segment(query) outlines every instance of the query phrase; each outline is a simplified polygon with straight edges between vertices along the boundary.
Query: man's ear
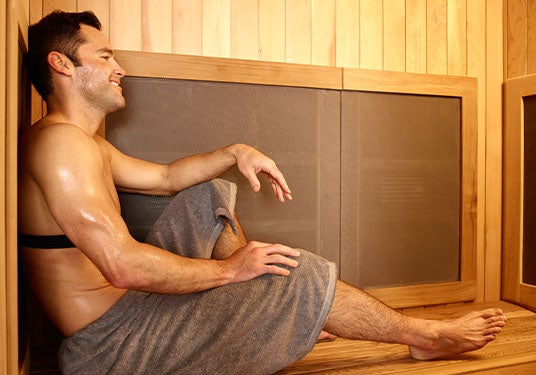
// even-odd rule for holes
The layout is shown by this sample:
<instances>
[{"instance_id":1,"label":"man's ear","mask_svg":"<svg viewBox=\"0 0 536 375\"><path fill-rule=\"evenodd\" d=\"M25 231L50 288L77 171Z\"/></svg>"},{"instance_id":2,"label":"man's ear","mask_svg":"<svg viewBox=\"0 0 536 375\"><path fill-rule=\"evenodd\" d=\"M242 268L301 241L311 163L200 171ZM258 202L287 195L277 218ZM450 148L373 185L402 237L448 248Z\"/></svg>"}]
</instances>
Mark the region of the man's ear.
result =
<instances>
[{"instance_id":1,"label":"man's ear","mask_svg":"<svg viewBox=\"0 0 536 375\"><path fill-rule=\"evenodd\" d=\"M47 56L47 60L50 67L60 74L64 74L70 76L74 67L74 66L70 59L65 55L59 52L55 51L51 51Z\"/></svg>"}]
</instances>

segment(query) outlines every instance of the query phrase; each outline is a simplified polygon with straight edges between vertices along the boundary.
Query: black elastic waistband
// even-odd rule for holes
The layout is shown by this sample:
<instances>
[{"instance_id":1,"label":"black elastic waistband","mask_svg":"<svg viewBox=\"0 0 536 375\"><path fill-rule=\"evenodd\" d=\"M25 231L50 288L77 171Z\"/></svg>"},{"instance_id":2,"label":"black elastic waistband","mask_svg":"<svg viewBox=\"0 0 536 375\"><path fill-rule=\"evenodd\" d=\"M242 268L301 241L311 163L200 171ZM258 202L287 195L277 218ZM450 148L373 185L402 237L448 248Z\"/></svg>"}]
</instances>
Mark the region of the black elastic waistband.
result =
<instances>
[{"instance_id":1,"label":"black elastic waistband","mask_svg":"<svg viewBox=\"0 0 536 375\"><path fill-rule=\"evenodd\" d=\"M70 240L66 235L30 235L22 233L19 233L18 237L19 245L25 247L41 249L50 249L69 248L76 247Z\"/></svg>"}]
</instances>

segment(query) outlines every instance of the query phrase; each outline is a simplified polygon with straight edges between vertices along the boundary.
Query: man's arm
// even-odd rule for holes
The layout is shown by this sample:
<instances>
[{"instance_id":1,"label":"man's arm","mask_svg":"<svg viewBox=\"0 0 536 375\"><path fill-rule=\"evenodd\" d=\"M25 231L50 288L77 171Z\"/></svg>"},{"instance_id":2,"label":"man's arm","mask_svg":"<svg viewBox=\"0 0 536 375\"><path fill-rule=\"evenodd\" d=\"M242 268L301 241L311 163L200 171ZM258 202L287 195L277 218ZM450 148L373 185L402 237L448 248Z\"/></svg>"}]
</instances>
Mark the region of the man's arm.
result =
<instances>
[{"instance_id":1,"label":"man's arm","mask_svg":"<svg viewBox=\"0 0 536 375\"><path fill-rule=\"evenodd\" d=\"M97 138L102 147L110 156L113 170L114 180L118 189L122 191L136 192L144 194L173 194L196 184L207 181L221 175L236 164L240 171L248 180L252 188L255 192L259 191L261 186L256 174L262 173L267 176L271 184L274 195L283 203L285 199L292 200L291 192L283 175L277 167L274 161L252 147L242 144L235 144L220 148L210 152L194 155L179 159L167 165L161 165L141 160L125 155L103 139Z\"/></svg>"},{"instance_id":2,"label":"man's arm","mask_svg":"<svg viewBox=\"0 0 536 375\"><path fill-rule=\"evenodd\" d=\"M248 280L266 273L288 275L290 271L276 265L297 266L297 262L287 256L297 257L298 252L288 247L258 243L251 243L224 261L185 258L150 245L137 242L131 237L125 224L119 213L109 165L98 144L79 129L71 125L50 126L36 136L37 140L27 145L28 155L24 160L24 167L32 176L40 188L54 218L59 226L71 240L99 269L111 284L117 287L161 293L182 294L205 290L230 283Z\"/></svg>"}]
</instances>

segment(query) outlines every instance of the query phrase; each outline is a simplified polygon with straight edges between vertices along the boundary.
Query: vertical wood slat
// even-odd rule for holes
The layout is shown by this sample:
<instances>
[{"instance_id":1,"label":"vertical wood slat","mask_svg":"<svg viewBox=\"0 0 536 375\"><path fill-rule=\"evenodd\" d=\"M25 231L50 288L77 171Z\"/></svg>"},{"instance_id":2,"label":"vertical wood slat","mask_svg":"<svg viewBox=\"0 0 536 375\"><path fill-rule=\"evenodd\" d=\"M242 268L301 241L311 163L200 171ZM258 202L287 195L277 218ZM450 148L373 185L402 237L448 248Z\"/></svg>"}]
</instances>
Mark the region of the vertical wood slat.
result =
<instances>
[{"instance_id":1,"label":"vertical wood slat","mask_svg":"<svg viewBox=\"0 0 536 375\"><path fill-rule=\"evenodd\" d=\"M467 20L466 21L467 0L448 0L447 7L447 74L451 75L466 76L467 74L467 32L466 28Z\"/></svg>"},{"instance_id":2,"label":"vertical wood slat","mask_svg":"<svg viewBox=\"0 0 536 375\"><path fill-rule=\"evenodd\" d=\"M75 12L77 9L77 0L43 0L43 16L45 16L51 12L55 10L61 10L69 12Z\"/></svg>"},{"instance_id":3,"label":"vertical wood slat","mask_svg":"<svg viewBox=\"0 0 536 375\"><path fill-rule=\"evenodd\" d=\"M6 256L7 306L7 335L8 357L7 365L8 373L15 373L18 369L18 296L17 237L17 158L18 110L19 58L17 5L15 0L8 0L8 39L7 48L8 54L6 88L6 139L5 146L6 160L5 194L6 204L5 220L6 230Z\"/></svg>"},{"instance_id":4,"label":"vertical wood slat","mask_svg":"<svg viewBox=\"0 0 536 375\"><path fill-rule=\"evenodd\" d=\"M41 98L35 89L32 84L31 101L31 108L30 121L32 124L42 118L44 113L44 104ZM29 21L31 25L37 22L42 18L43 14L43 0L35 0L30 2L29 17Z\"/></svg>"},{"instance_id":5,"label":"vertical wood slat","mask_svg":"<svg viewBox=\"0 0 536 375\"><path fill-rule=\"evenodd\" d=\"M153 52L168 53L172 53L172 0L142 0L141 7L141 45L142 51ZM153 21L158 19L158 23Z\"/></svg>"},{"instance_id":6,"label":"vertical wood slat","mask_svg":"<svg viewBox=\"0 0 536 375\"><path fill-rule=\"evenodd\" d=\"M336 60L336 39L335 35L336 27L335 23L336 5L336 0L312 0L312 10L311 31L312 29L311 42L312 50L311 63L315 65L335 66Z\"/></svg>"},{"instance_id":7,"label":"vertical wood slat","mask_svg":"<svg viewBox=\"0 0 536 375\"><path fill-rule=\"evenodd\" d=\"M527 17L527 74L536 74L536 1L532 0L528 2Z\"/></svg>"},{"instance_id":8,"label":"vertical wood slat","mask_svg":"<svg viewBox=\"0 0 536 375\"><path fill-rule=\"evenodd\" d=\"M6 141L5 137L6 121L6 87L7 37L7 7L6 0L0 0L0 130L0 144L3 150ZM8 349L7 345L8 339L8 313L7 280L4 278L0 278L0 373L7 373L8 367ZM0 271L3 275L7 270L6 249L6 229L5 225L0 225ZM0 188L5 189L6 185L5 152L0 152ZM6 217L6 198L3 193L0 197L0 216Z\"/></svg>"},{"instance_id":9,"label":"vertical wood slat","mask_svg":"<svg viewBox=\"0 0 536 375\"><path fill-rule=\"evenodd\" d=\"M259 59L266 61L282 62L286 60L285 28L286 24L285 4L285 0L259 0Z\"/></svg>"},{"instance_id":10,"label":"vertical wood slat","mask_svg":"<svg viewBox=\"0 0 536 375\"><path fill-rule=\"evenodd\" d=\"M412 73L426 73L427 45L427 11L426 2L418 0L406 0L406 71Z\"/></svg>"},{"instance_id":11,"label":"vertical wood slat","mask_svg":"<svg viewBox=\"0 0 536 375\"><path fill-rule=\"evenodd\" d=\"M141 13L141 0L110 0L110 40L112 47L116 49L140 51L142 47L141 32Z\"/></svg>"},{"instance_id":12,"label":"vertical wood slat","mask_svg":"<svg viewBox=\"0 0 536 375\"><path fill-rule=\"evenodd\" d=\"M203 5L202 12L202 52L203 56L223 57L230 57L230 0L202 0Z\"/></svg>"},{"instance_id":13,"label":"vertical wood slat","mask_svg":"<svg viewBox=\"0 0 536 375\"><path fill-rule=\"evenodd\" d=\"M519 77L527 74L527 0L507 0L506 19L507 17L506 38L506 44L507 48L506 59L506 64L507 78Z\"/></svg>"},{"instance_id":14,"label":"vertical wood slat","mask_svg":"<svg viewBox=\"0 0 536 375\"><path fill-rule=\"evenodd\" d=\"M359 0L336 0L336 66L341 67L359 68L360 32Z\"/></svg>"},{"instance_id":15,"label":"vertical wood slat","mask_svg":"<svg viewBox=\"0 0 536 375\"><path fill-rule=\"evenodd\" d=\"M487 253L483 264L479 266L485 270L484 291L484 301L498 301L501 297L501 279L496 276L501 274L502 241L502 194L503 160L502 149L503 145L502 100L503 65L503 11L501 2L488 2L481 1L482 5L476 6L472 0L467 2L468 8L468 75L475 75L479 80L479 100L484 102L480 107L479 118L480 124L484 123L485 129L484 141L479 140L479 144L485 144L485 194L485 234L484 247ZM479 37L472 26L485 25L484 37ZM484 57L474 56L479 51L477 44L484 50ZM477 15L485 15L485 20L479 20ZM487 61L484 66L478 61ZM485 39L485 43L480 42Z\"/></svg>"},{"instance_id":16,"label":"vertical wood slat","mask_svg":"<svg viewBox=\"0 0 536 375\"><path fill-rule=\"evenodd\" d=\"M427 0L427 73L434 74L447 74L447 18L447 0Z\"/></svg>"},{"instance_id":17,"label":"vertical wood slat","mask_svg":"<svg viewBox=\"0 0 536 375\"><path fill-rule=\"evenodd\" d=\"M294 63L311 64L311 59L311 0L286 0L286 62Z\"/></svg>"},{"instance_id":18,"label":"vertical wood slat","mask_svg":"<svg viewBox=\"0 0 536 375\"><path fill-rule=\"evenodd\" d=\"M110 21L110 0L77 0L77 11L82 12L80 11L92 10L99 19L101 23L101 30L109 39Z\"/></svg>"},{"instance_id":19,"label":"vertical wood slat","mask_svg":"<svg viewBox=\"0 0 536 375\"><path fill-rule=\"evenodd\" d=\"M202 3L198 0L173 0L172 19L172 52L177 54L202 55Z\"/></svg>"},{"instance_id":20,"label":"vertical wood slat","mask_svg":"<svg viewBox=\"0 0 536 375\"><path fill-rule=\"evenodd\" d=\"M259 54L259 0L231 0L230 15L230 54L231 58L258 60Z\"/></svg>"},{"instance_id":21,"label":"vertical wood slat","mask_svg":"<svg viewBox=\"0 0 536 375\"><path fill-rule=\"evenodd\" d=\"M375 0L360 0L360 68L369 69L374 69L383 70L383 15L382 2Z\"/></svg>"},{"instance_id":22,"label":"vertical wood slat","mask_svg":"<svg viewBox=\"0 0 536 375\"><path fill-rule=\"evenodd\" d=\"M405 0L383 0L383 69L387 70L404 72L406 69L406 31L405 29L406 23Z\"/></svg>"}]
</instances>

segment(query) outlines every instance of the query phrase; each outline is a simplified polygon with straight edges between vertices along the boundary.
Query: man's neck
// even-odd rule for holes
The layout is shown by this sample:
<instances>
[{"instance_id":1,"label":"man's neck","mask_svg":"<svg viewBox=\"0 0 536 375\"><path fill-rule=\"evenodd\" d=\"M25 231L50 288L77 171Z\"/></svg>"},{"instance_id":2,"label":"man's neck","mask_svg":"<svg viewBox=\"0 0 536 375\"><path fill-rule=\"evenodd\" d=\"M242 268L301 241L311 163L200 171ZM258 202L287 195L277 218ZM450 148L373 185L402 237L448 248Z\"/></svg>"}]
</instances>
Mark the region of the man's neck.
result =
<instances>
[{"instance_id":1,"label":"man's neck","mask_svg":"<svg viewBox=\"0 0 536 375\"><path fill-rule=\"evenodd\" d=\"M95 135L104 119L105 114L90 108L86 108L83 105L73 106L58 103L54 100L47 100L47 113L46 118L48 123L68 123L79 127L90 135Z\"/></svg>"}]
</instances>

